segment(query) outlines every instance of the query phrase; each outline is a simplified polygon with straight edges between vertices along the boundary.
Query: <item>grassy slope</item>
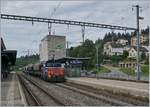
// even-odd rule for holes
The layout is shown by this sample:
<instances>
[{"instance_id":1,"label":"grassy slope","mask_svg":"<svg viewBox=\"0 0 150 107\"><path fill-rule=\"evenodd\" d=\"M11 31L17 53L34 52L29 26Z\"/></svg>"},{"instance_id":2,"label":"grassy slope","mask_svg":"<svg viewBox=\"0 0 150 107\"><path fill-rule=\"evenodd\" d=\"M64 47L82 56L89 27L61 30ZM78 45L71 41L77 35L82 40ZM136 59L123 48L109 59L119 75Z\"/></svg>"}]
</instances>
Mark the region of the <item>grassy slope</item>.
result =
<instances>
[{"instance_id":1,"label":"grassy slope","mask_svg":"<svg viewBox=\"0 0 150 107\"><path fill-rule=\"evenodd\" d=\"M97 71L99 73L109 73L111 71L105 67L101 66L99 70L98 71L95 67L93 70L93 71Z\"/></svg>"},{"instance_id":2,"label":"grassy slope","mask_svg":"<svg viewBox=\"0 0 150 107\"><path fill-rule=\"evenodd\" d=\"M134 70L134 68L120 68L120 72L121 71L129 75L135 76L136 74ZM141 67L143 77L144 76L149 76L149 65L143 65Z\"/></svg>"},{"instance_id":3,"label":"grassy slope","mask_svg":"<svg viewBox=\"0 0 150 107\"><path fill-rule=\"evenodd\" d=\"M143 65L141 69L144 76L149 76L149 65Z\"/></svg>"}]
</instances>

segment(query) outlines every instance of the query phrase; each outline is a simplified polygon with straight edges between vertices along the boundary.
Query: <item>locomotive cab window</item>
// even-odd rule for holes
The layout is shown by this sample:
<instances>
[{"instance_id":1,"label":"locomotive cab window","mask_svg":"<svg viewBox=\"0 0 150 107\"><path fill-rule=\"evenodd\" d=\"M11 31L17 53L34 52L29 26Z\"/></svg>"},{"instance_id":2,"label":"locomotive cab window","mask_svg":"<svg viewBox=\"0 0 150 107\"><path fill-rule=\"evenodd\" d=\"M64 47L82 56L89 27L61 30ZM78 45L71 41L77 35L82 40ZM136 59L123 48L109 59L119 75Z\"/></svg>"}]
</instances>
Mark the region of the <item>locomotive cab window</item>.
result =
<instances>
[{"instance_id":1,"label":"locomotive cab window","mask_svg":"<svg viewBox=\"0 0 150 107\"><path fill-rule=\"evenodd\" d=\"M61 63L46 63L46 67L61 67Z\"/></svg>"}]
</instances>

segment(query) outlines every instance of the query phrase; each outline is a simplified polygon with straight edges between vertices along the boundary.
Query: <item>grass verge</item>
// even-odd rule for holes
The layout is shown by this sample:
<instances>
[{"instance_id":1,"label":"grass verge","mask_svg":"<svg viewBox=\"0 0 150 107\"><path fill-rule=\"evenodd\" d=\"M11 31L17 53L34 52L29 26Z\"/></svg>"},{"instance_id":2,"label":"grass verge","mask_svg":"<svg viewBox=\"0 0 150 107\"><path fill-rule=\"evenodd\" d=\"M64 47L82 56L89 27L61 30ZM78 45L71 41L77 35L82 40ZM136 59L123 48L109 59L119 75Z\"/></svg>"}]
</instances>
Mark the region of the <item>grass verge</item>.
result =
<instances>
[{"instance_id":1,"label":"grass verge","mask_svg":"<svg viewBox=\"0 0 150 107\"><path fill-rule=\"evenodd\" d=\"M120 68L120 72L121 71L129 75L136 76L136 73L134 68ZM145 76L149 76L149 65L142 65L141 67L141 71L142 71L141 75Z\"/></svg>"}]
</instances>

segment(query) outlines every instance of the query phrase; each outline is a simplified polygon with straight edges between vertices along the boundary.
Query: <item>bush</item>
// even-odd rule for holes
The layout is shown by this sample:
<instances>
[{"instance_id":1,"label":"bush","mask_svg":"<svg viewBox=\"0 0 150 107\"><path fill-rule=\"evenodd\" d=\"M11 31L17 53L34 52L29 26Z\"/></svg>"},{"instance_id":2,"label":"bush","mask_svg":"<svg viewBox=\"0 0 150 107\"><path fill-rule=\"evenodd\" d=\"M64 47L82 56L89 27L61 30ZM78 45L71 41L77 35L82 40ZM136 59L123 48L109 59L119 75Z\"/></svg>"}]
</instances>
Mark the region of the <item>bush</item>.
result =
<instances>
[{"instance_id":1,"label":"bush","mask_svg":"<svg viewBox=\"0 0 150 107\"><path fill-rule=\"evenodd\" d=\"M122 68L119 70L129 75L135 76L136 74L134 69L132 68Z\"/></svg>"},{"instance_id":2,"label":"bush","mask_svg":"<svg viewBox=\"0 0 150 107\"><path fill-rule=\"evenodd\" d=\"M141 67L142 73L144 76L149 76L149 65L142 65Z\"/></svg>"},{"instance_id":3,"label":"bush","mask_svg":"<svg viewBox=\"0 0 150 107\"><path fill-rule=\"evenodd\" d=\"M111 57L112 63L117 64L118 64L118 62L122 60L122 58L123 60L122 55L116 56L118 55L114 55Z\"/></svg>"},{"instance_id":4,"label":"bush","mask_svg":"<svg viewBox=\"0 0 150 107\"><path fill-rule=\"evenodd\" d=\"M97 72L98 73L109 73L110 71L110 70L102 66L101 66Z\"/></svg>"}]
</instances>

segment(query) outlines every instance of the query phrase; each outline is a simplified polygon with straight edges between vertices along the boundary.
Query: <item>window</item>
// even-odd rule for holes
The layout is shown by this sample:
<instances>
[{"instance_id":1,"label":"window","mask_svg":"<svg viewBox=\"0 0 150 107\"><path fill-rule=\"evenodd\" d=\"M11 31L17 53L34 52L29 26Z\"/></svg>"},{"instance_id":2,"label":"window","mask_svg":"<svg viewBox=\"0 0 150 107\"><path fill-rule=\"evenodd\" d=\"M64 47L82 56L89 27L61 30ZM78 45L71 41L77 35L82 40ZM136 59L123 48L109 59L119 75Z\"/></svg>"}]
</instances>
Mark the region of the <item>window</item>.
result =
<instances>
[{"instance_id":1,"label":"window","mask_svg":"<svg viewBox=\"0 0 150 107\"><path fill-rule=\"evenodd\" d=\"M59 63L46 63L46 67L61 67L61 64Z\"/></svg>"},{"instance_id":2,"label":"window","mask_svg":"<svg viewBox=\"0 0 150 107\"><path fill-rule=\"evenodd\" d=\"M132 53L128 54L131 56L132 56Z\"/></svg>"}]
</instances>

